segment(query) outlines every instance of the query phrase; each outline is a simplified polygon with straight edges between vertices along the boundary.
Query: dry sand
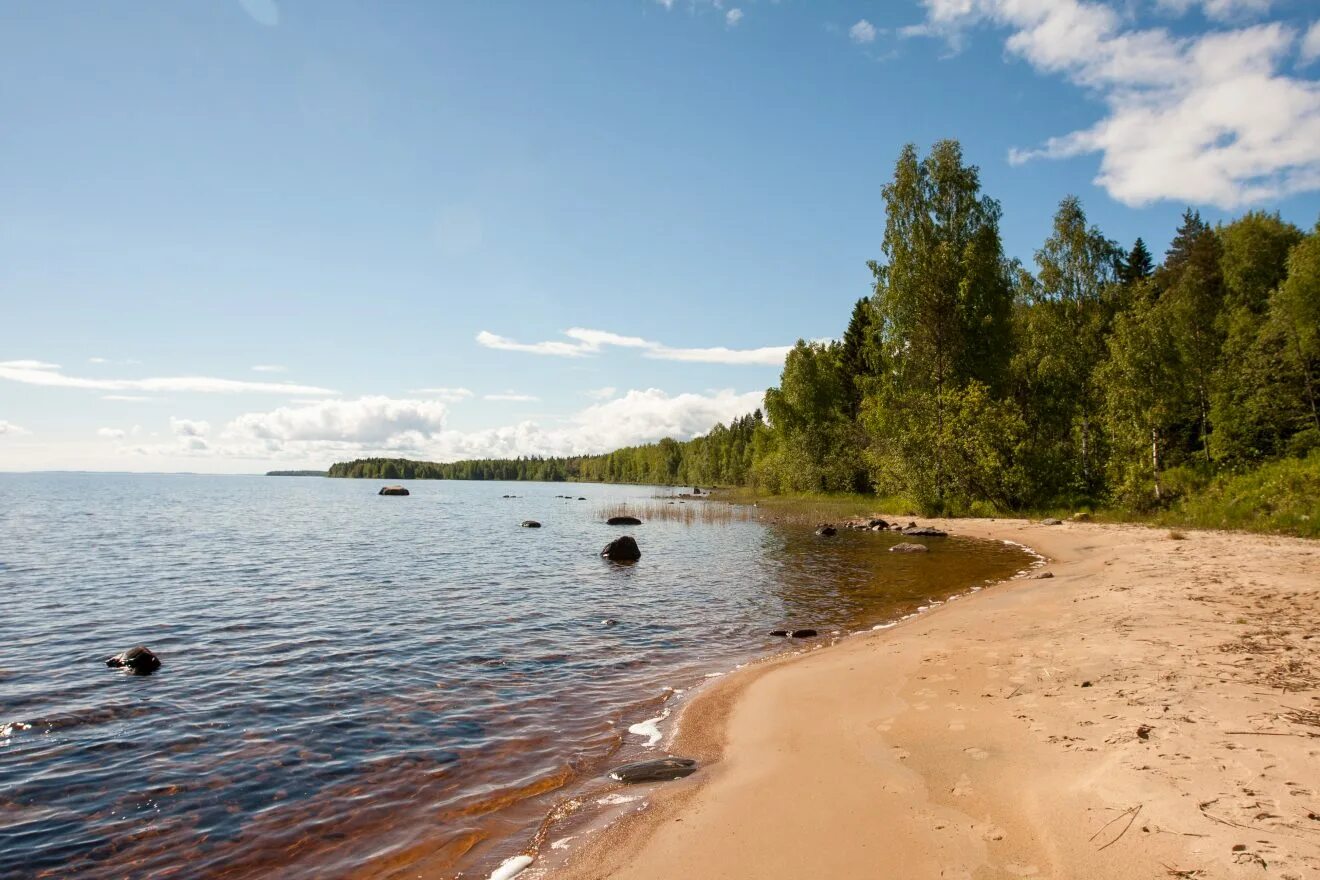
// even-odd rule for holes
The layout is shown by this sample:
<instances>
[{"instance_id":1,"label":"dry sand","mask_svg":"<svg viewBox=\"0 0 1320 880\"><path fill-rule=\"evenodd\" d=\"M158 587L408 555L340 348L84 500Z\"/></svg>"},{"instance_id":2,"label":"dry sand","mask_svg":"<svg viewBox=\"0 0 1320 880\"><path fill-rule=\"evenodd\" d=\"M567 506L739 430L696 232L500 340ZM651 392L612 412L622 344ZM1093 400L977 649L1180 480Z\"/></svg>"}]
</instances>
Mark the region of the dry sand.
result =
<instances>
[{"instance_id":1,"label":"dry sand","mask_svg":"<svg viewBox=\"0 0 1320 880\"><path fill-rule=\"evenodd\" d=\"M805 656L732 675L689 705L671 753L699 755L711 762L690 779L652 787L652 805L599 835L551 875L559 880L713 878L1056 878L1320 878L1320 542L1189 530L1181 541L1161 529L1072 523L1050 527L1018 521L957 520L942 525L961 534L1022 542L1048 557L1053 579L1017 580L953 602L886 631L853 637Z\"/></svg>"}]
</instances>

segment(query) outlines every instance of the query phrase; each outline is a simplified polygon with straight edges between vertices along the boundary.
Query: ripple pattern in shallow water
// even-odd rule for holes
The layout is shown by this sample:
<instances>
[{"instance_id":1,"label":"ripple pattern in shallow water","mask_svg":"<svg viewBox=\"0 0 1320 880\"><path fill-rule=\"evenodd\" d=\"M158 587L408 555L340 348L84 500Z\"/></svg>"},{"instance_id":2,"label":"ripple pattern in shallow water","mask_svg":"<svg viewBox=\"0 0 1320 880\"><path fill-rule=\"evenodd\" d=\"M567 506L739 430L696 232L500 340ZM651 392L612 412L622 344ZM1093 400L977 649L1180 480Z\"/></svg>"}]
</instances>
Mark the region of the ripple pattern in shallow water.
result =
<instances>
[{"instance_id":1,"label":"ripple pattern in shallow water","mask_svg":"<svg viewBox=\"0 0 1320 880\"><path fill-rule=\"evenodd\" d=\"M43 474L0 476L0 829L0 876L306 878L395 874L406 869L487 869L510 853L498 845L527 835L563 787L645 740L626 729L662 708L666 685L691 683L776 644L764 634L780 624L853 627L1022 568L1024 555L1016 549L949 539L927 558L886 554L889 536L844 533L835 541L755 522L650 522L632 529L645 553L637 566L614 566L595 555L619 531L599 521L604 508L668 490L582 485L419 482L408 498L380 498L375 482L298 478ZM135 678L104 667L103 658L138 643L148 644L166 664L156 675ZM545 523L540 530L518 528L525 518Z\"/></svg>"}]
</instances>

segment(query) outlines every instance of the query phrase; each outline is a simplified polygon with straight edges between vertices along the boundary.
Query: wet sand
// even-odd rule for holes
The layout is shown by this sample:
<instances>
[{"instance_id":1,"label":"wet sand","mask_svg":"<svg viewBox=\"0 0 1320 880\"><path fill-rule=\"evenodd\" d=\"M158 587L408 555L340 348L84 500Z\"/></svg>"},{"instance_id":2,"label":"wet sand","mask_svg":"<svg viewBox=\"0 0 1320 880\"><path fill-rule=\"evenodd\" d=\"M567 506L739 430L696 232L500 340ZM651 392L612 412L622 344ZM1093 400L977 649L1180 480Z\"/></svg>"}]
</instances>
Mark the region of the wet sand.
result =
<instances>
[{"instance_id":1,"label":"wet sand","mask_svg":"<svg viewBox=\"0 0 1320 880\"><path fill-rule=\"evenodd\" d=\"M670 752L703 758L703 771L682 781L650 787L651 804L590 839L548 876L558 879L888 877L903 878L1304 878L1320 876L1320 542L1191 530L1179 541L1163 529L1074 523L1050 527L1021 521L957 520L939 524L957 534L1021 542L1047 556L1053 578L1016 580L949 603L888 630L860 635L789 661L763 664L726 677L689 704Z\"/></svg>"}]
</instances>

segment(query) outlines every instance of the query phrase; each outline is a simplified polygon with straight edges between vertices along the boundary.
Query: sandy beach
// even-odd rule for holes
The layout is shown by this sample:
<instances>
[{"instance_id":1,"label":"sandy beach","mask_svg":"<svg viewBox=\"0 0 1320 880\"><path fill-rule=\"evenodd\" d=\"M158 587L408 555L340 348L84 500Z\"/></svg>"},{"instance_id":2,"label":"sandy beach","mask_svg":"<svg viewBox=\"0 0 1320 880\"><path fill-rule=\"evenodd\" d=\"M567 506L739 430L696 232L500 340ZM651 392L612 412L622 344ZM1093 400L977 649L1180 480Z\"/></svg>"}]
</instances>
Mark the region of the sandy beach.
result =
<instances>
[{"instance_id":1,"label":"sandy beach","mask_svg":"<svg viewBox=\"0 0 1320 880\"><path fill-rule=\"evenodd\" d=\"M1078 523L1050 526L1011 520L956 520L937 524L957 534L1021 542L1047 557L1051 578L1015 580L947 604L887 630L851 637L801 657L752 667L722 680L688 705L669 753L702 758L703 770L688 779L651 787L649 806L600 834L550 875L560 880L682 878L1074 878L1320 878L1320 544L1289 538L1190 531L1180 540L1163 529Z\"/></svg>"}]
</instances>

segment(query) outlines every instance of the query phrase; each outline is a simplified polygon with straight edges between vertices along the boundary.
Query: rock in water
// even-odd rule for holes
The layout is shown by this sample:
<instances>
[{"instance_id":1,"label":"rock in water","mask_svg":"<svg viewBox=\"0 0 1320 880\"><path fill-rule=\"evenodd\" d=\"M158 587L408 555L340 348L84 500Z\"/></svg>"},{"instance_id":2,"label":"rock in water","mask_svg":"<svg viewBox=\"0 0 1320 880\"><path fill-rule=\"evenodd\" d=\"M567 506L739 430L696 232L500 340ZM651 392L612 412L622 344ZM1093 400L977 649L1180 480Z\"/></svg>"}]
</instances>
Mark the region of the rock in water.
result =
<instances>
[{"instance_id":1,"label":"rock in water","mask_svg":"<svg viewBox=\"0 0 1320 880\"><path fill-rule=\"evenodd\" d=\"M769 635L776 637L788 637L791 633L785 629L778 629L770 632Z\"/></svg>"},{"instance_id":2,"label":"rock in water","mask_svg":"<svg viewBox=\"0 0 1320 880\"><path fill-rule=\"evenodd\" d=\"M139 675L145 675L150 674L161 667L161 661L151 650L144 646L136 646L105 660L106 667L123 668Z\"/></svg>"},{"instance_id":3,"label":"rock in water","mask_svg":"<svg viewBox=\"0 0 1320 880\"><path fill-rule=\"evenodd\" d=\"M890 547L888 552L919 553L928 552L928 548L924 545L915 543L903 542Z\"/></svg>"},{"instance_id":4,"label":"rock in water","mask_svg":"<svg viewBox=\"0 0 1320 880\"><path fill-rule=\"evenodd\" d=\"M619 766L610 772L610 778L627 784L657 781L666 781L685 777L695 772L697 768L695 759L669 756L665 758L635 762Z\"/></svg>"},{"instance_id":5,"label":"rock in water","mask_svg":"<svg viewBox=\"0 0 1320 880\"><path fill-rule=\"evenodd\" d=\"M817 630L809 628L793 630L790 634L792 638L809 638L816 637L818 634Z\"/></svg>"},{"instance_id":6,"label":"rock in water","mask_svg":"<svg viewBox=\"0 0 1320 880\"><path fill-rule=\"evenodd\" d=\"M407 496L410 494L409 490L401 486L387 486L381 488L378 494L382 496Z\"/></svg>"},{"instance_id":7,"label":"rock in water","mask_svg":"<svg viewBox=\"0 0 1320 880\"><path fill-rule=\"evenodd\" d=\"M923 527L911 526L903 529L903 534L911 536L940 537L946 537L947 533L941 530L930 527Z\"/></svg>"},{"instance_id":8,"label":"rock in water","mask_svg":"<svg viewBox=\"0 0 1320 880\"><path fill-rule=\"evenodd\" d=\"M607 519L607 525L618 526L630 526L641 525L642 521L638 518L631 516L615 516Z\"/></svg>"},{"instance_id":9,"label":"rock in water","mask_svg":"<svg viewBox=\"0 0 1320 880\"><path fill-rule=\"evenodd\" d=\"M640 560L641 552L636 540L630 536L624 536L609 542L601 552L601 556L612 561L629 562Z\"/></svg>"},{"instance_id":10,"label":"rock in water","mask_svg":"<svg viewBox=\"0 0 1320 880\"><path fill-rule=\"evenodd\" d=\"M541 523L537 521L533 520L528 520L521 523L521 527L526 528L541 528Z\"/></svg>"},{"instance_id":11,"label":"rock in water","mask_svg":"<svg viewBox=\"0 0 1320 880\"><path fill-rule=\"evenodd\" d=\"M831 524L825 523L827 524L822 524L816 529L815 534L822 537L833 537L837 535L837 529Z\"/></svg>"}]
</instances>

